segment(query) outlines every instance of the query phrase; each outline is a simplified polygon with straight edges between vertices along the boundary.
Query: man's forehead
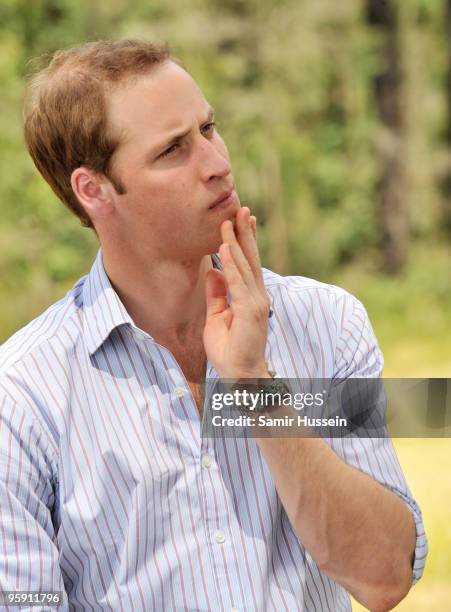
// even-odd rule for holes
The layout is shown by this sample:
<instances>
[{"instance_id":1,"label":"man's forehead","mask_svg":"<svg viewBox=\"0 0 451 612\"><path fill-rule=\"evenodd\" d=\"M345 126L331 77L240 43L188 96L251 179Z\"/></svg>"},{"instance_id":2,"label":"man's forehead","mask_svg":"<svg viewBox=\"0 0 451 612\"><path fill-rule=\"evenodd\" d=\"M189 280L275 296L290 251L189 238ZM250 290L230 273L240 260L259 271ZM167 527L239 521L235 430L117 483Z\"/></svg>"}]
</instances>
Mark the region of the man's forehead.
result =
<instances>
[{"instance_id":1,"label":"man's forehead","mask_svg":"<svg viewBox=\"0 0 451 612\"><path fill-rule=\"evenodd\" d=\"M136 77L130 80L120 88L112 92L109 101L109 116L110 124L121 132L129 135L143 132L160 137L177 130L186 128L186 124L195 116L208 115L211 108L195 81L183 68L172 62L166 62L148 74Z\"/></svg>"}]
</instances>

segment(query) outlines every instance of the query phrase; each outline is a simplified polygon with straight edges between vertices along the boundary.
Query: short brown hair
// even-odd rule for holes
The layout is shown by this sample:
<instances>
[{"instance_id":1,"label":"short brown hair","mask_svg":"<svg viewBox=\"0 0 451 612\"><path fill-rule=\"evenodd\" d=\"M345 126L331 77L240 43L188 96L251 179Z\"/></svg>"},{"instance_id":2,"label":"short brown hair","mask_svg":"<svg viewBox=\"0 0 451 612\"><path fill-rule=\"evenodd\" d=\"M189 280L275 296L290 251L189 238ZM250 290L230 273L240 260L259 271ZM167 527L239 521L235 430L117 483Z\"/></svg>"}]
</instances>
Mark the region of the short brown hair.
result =
<instances>
[{"instance_id":1,"label":"short brown hair","mask_svg":"<svg viewBox=\"0 0 451 612\"><path fill-rule=\"evenodd\" d=\"M27 148L38 170L64 204L78 216L85 227L94 226L72 190L70 181L73 170L83 165L108 177L120 194L124 192L123 186L111 173L111 158L120 142L120 136L112 133L107 122L107 93L130 77L146 73L153 68L169 59L178 62L171 56L167 45L156 45L149 42L134 40L106 41L102 40L55 52L47 66L32 76L29 82L24 114L24 131Z\"/></svg>"}]
</instances>

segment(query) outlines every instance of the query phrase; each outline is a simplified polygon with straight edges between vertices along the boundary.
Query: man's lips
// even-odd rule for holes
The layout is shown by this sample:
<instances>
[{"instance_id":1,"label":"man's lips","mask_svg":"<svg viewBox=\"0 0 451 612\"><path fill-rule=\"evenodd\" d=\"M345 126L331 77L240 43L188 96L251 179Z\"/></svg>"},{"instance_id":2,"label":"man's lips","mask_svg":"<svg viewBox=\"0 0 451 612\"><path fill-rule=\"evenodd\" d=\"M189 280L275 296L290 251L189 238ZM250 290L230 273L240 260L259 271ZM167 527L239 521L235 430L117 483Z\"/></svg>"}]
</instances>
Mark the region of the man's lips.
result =
<instances>
[{"instance_id":1,"label":"man's lips","mask_svg":"<svg viewBox=\"0 0 451 612\"><path fill-rule=\"evenodd\" d=\"M235 192L233 188L229 190L225 191L209 206L209 209L223 208L231 204L234 199Z\"/></svg>"}]
</instances>

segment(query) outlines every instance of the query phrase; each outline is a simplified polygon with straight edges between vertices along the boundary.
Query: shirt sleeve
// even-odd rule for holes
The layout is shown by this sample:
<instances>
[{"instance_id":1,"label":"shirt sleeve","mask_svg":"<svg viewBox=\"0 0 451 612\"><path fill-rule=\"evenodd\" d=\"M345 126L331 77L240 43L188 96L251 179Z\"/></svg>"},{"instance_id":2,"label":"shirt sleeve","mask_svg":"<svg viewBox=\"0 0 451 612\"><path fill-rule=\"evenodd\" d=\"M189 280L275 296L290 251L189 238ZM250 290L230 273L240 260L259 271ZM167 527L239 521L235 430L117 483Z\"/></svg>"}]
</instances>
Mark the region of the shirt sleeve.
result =
<instances>
[{"instance_id":1,"label":"shirt sleeve","mask_svg":"<svg viewBox=\"0 0 451 612\"><path fill-rule=\"evenodd\" d=\"M334 451L350 465L366 473L399 496L406 504L414 519L416 528L416 545L413 565L412 584L416 583L422 576L428 551L428 545L420 509L408 487L390 437L376 437L350 436L345 438L330 438L329 442ZM345 294L338 310L339 332L336 349L335 366L335 378L341 379L377 377L381 377L384 360L364 306L355 298L349 294Z\"/></svg>"},{"instance_id":2,"label":"shirt sleeve","mask_svg":"<svg viewBox=\"0 0 451 612\"><path fill-rule=\"evenodd\" d=\"M29 418L24 410L8 395L0 392L0 591L63 591L63 600L55 610L67 610L67 598L62 575L58 560L59 556L52 518L52 510L55 499L56 484L55 480L56 466L51 447L48 440L35 421ZM21 610L36 610L36 607L19 606ZM0 609L15 611L17 606L7 606Z\"/></svg>"}]
</instances>

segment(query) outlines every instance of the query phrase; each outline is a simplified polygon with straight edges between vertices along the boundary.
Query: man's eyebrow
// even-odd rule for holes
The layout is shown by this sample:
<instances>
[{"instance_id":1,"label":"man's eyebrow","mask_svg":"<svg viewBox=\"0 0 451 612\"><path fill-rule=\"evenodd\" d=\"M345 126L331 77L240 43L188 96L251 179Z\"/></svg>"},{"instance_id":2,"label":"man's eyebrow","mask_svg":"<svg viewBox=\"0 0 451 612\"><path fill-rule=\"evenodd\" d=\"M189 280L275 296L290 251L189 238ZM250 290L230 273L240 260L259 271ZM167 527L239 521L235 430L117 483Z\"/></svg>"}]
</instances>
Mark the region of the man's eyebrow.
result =
<instances>
[{"instance_id":1,"label":"man's eyebrow","mask_svg":"<svg viewBox=\"0 0 451 612\"><path fill-rule=\"evenodd\" d=\"M175 134L169 137L165 140L151 148L156 152L159 150L163 150L168 147L184 138L190 133L191 129L189 129ZM215 115L215 111L213 107L209 106L206 119L201 123L207 123L213 120Z\"/></svg>"}]
</instances>

